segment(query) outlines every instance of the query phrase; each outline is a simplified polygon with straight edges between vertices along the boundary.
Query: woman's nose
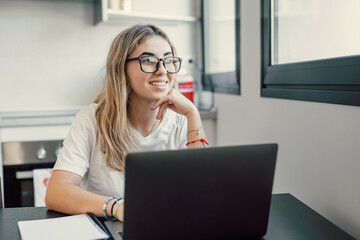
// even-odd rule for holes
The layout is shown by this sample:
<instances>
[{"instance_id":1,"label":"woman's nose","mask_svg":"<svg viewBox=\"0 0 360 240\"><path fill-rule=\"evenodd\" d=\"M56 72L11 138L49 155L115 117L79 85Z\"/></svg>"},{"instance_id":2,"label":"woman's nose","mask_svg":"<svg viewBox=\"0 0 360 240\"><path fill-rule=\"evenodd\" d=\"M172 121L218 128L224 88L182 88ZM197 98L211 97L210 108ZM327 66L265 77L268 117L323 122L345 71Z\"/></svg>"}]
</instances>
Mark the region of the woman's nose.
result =
<instances>
[{"instance_id":1,"label":"woman's nose","mask_svg":"<svg viewBox=\"0 0 360 240\"><path fill-rule=\"evenodd\" d=\"M158 69L155 73L160 75L168 73L167 72L167 71L164 65L164 63L161 59L158 64L159 64L159 68Z\"/></svg>"}]
</instances>

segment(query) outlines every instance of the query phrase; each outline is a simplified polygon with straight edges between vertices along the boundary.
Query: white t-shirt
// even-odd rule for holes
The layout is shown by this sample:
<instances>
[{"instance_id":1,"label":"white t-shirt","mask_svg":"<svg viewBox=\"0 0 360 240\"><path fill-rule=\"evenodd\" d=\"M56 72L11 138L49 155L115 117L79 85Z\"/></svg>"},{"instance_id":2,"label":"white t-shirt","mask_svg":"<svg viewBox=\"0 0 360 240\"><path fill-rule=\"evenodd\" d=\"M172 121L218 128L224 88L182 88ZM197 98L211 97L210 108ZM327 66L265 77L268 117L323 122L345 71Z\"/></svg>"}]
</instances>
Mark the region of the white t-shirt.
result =
<instances>
[{"instance_id":1,"label":"white t-shirt","mask_svg":"<svg viewBox=\"0 0 360 240\"><path fill-rule=\"evenodd\" d=\"M83 177L80 187L94 193L103 195L124 197L124 174L107 166L103 159L104 155L100 150L99 140L97 134L97 128L95 116L95 111L98 104L92 104L81 109L72 123L69 133L64 142L63 146L53 170L64 170L75 173ZM135 131L135 136L138 141L139 151L145 151L171 150L184 148L187 140L186 134L187 132L187 120L185 116L177 114L171 110L164 111L164 116L158 127L147 137L143 137L139 132Z\"/></svg>"}]
</instances>

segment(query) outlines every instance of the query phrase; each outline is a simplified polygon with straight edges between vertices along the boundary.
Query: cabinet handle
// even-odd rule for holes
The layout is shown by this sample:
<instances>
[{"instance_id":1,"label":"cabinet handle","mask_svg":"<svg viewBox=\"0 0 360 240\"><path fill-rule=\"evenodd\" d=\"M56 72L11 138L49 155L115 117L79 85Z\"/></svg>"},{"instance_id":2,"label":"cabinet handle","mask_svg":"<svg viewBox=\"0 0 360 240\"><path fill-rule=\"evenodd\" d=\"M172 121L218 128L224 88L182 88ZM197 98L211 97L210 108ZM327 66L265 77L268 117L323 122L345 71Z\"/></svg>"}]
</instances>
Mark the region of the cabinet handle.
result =
<instances>
[{"instance_id":1,"label":"cabinet handle","mask_svg":"<svg viewBox=\"0 0 360 240\"><path fill-rule=\"evenodd\" d=\"M21 179L32 179L33 177L33 172L31 171L17 171L16 174L16 179L20 180Z\"/></svg>"}]
</instances>

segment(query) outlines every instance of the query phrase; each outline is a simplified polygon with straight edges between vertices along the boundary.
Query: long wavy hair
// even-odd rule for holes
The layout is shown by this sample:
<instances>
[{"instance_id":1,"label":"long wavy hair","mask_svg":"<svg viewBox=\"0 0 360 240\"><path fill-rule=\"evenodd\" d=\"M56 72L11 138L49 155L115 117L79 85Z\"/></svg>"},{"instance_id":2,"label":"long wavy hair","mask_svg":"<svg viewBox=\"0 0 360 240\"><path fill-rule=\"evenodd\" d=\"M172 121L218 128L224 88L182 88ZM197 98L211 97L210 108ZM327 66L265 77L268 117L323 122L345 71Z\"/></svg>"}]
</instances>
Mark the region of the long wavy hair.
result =
<instances>
[{"instance_id":1,"label":"long wavy hair","mask_svg":"<svg viewBox=\"0 0 360 240\"><path fill-rule=\"evenodd\" d=\"M95 112L95 116L97 124L97 130L100 143L100 150L104 155L107 166L120 171L124 171L124 161L126 154L136 149L137 145L133 133L128 117L128 99L131 88L125 69L126 60L141 43L148 38L157 35L165 39L170 45L174 57L176 53L174 46L171 42L166 34L160 29L152 25L135 25L128 28L117 35L111 44L106 63L106 74L103 88L93 102L98 104Z\"/></svg>"}]
</instances>

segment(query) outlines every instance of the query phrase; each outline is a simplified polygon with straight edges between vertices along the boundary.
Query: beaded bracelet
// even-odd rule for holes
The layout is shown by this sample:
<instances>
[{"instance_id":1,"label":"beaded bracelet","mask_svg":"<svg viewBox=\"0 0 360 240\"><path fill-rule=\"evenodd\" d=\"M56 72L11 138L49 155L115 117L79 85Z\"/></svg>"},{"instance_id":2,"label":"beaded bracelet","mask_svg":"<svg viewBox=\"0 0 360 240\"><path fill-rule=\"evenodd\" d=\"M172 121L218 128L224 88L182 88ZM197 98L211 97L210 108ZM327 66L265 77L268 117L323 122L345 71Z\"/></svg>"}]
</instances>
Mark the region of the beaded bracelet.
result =
<instances>
[{"instance_id":1,"label":"beaded bracelet","mask_svg":"<svg viewBox=\"0 0 360 240\"><path fill-rule=\"evenodd\" d=\"M106 219L108 220L109 219L111 218L107 215L106 211L106 207L109 202L114 199L120 199L120 197L116 196L111 196L113 197L109 197L105 202L103 206L103 214L105 218Z\"/></svg>"}]
</instances>

